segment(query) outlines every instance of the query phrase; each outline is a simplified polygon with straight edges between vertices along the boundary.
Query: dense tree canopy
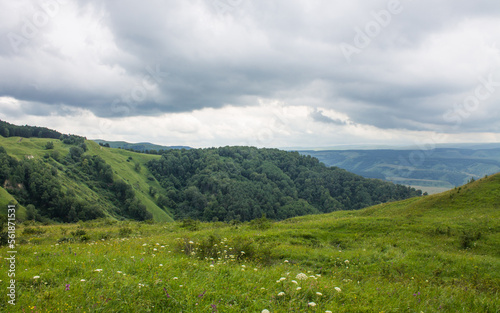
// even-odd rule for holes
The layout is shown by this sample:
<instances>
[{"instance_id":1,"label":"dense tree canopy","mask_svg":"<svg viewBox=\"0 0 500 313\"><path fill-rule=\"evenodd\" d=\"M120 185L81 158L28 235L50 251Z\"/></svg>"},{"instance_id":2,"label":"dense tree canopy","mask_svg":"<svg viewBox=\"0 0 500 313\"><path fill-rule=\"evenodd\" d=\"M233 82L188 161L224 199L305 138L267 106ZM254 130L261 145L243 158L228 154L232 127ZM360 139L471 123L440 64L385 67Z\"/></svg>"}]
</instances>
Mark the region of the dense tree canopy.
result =
<instances>
[{"instance_id":1,"label":"dense tree canopy","mask_svg":"<svg viewBox=\"0 0 500 313\"><path fill-rule=\"evenodd\" d=\"M420 191L407 187L372 179L367 179L335 167L330 168L321 163L315 158L300 155L296 152L288 152L276 149L259 149L251 147L224 147L219 148L165 151L160 159L148 162L148 167L155 177L166 190L166 194L161 196L161 204L169 207L175 211L177 218L193 218L203 220L251 220L265 215L273 219L283 219L299 215L330 212L338 210L354 210L380 203L421 195Z\"/></svg>"}]
</instances>

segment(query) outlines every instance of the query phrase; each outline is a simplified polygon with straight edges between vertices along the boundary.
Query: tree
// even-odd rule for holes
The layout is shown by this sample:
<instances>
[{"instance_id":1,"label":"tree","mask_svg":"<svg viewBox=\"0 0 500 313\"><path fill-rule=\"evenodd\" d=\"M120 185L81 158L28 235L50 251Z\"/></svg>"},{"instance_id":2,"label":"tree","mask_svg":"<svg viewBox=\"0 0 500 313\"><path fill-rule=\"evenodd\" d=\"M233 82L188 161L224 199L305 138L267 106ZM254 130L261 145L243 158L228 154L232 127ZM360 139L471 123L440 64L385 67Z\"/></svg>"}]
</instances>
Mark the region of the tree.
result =
<instances>
[{"instance_id":1,"label":"tree","mask_svg":"<svg viewBox=\"0 0 500 313\"><path fill-rule=\"evenodd\" d=\"M50 141L46 143L45 148L45 149L49 150L54 149L54 143L51 141Z\"/></svg>"}]
</instances>

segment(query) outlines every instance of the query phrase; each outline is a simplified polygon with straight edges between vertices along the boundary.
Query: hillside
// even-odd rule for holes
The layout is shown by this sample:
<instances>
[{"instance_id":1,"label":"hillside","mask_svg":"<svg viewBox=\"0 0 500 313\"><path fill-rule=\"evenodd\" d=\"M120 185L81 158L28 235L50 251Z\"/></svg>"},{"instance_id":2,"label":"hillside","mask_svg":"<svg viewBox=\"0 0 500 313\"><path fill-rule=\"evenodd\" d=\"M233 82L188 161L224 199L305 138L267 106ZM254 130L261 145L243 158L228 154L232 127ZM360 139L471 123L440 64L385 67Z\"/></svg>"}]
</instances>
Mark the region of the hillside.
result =
<instances>
[{"instance_id":1,"label":"hillside","mask_svg":"<svg viewBox=\"0 0 500 313\"><path fill-rule=\"evenodd\" d=\"M309 214L326 213L339 210L357 210L371 205L418 196L423 193L412 188L362 177L337 168L327 167L316 159L276 149L260 149L249 147L229 147L205 149L182 149L152 150L148 155L127 150L111 148L109 143L89 141L80 136L62 134L54 130L33 126L18 126L0 120L0 131L4 136L0 137L0 184L3 188L1 202L7 203L15 199L26 211L17 217L42 222L74 222L102 218L168 221L175 219L193 219L207 221L248 221L264 216L276 220ZM148 145L141 148L160 147Z\"/></svg>"},{"instance_id":2,"label":"hillside","mask_svg":"<svg viewBox=\"0 0 500 313\"><path fill-rule=\"evenodd\" d=\"M376 180L369 180L336 168L328 168L312 158L274 149L259 149L247 147L229 147L214 149L168 150L162 156L137 153L121 149L106 148L80 137L70 136L65 141L43 138L0 137L0 155L3 165L0 175L2 186L20 203L29 208L27 218L41 220L49 219L66 222L92 219L102 217L144 219L152 218L156 221L171 221L175 218L191 218L203 220L251 220L265 215L274 219L281 219L307 214L357 209L374 204L420 195L416 190Z\"/></svg>"},{"instance_id":3,"label":"hillside","mask_svg":"<svg viewBox=\"0 0 500 313\"><path fill-rule=\"evenodd\" d=\"M84 141L86 152L80 151L81 155L77 157L71 153L78 151L78 146L66 144L59 140L40 138L0 137L0 146L4 148L3 160L11 159L16 165L11 165L11 170L4 169L3 173L11 173L4 177L0 177L4 188L23 204L35 204L35 211L30 217L37 216L41 221L44 217L64 221L76 218L85 220L100 217L124 218L126 213L122 212L128 200L130 206L137 204L143 205L156 221L173 221L172 217L168 209L160 208L149 193L150 188L161 188L153 178L147 175L146 163L159 156L148 155L117 149L102 148L97 143L90 141ZM116 192L111 189L115 186L130 189L129 200L113 197ZM31 194L36 192L43 195L44 189L51 197L52 202L56 197L60 201L56 204L51 204L50 201L39 199L37 206L36 199ZM32 180L39 179L37 191L26 188L30 185L24 181L29 176ZM16 177L23 188L12 188L12 176ZM72 206L75 210L75 217L67 217L65 211L69 211ZM55 210L61 212L50 215L48 210ZM102 166L100 174L95 172L98 166ZM109 173L105 175L101 172L109 167ZM50 149L46 149L49 142L54 146ZM40 172L35 176L27 173ZM129 202L136 198L136 202ZM25 173L20 175L21 171Z\"/></svg>"},{"instance_id":4,"label":"hillside","mask_svg":"<svg viewBox=\"0 0 500 313\"><path fill-rule=\"evenodd\" d=\"M247 221L259 218L264 215L271 219L278 220L307 214L324 213L340 210L355 210L372 205L421 195L421 192L411 188L374 179L367 179L338 168L328 167L314 158L303 156L296 152L288 152L276 149L259 149L251 147L223 147L218 148L165 151L160 158L147 163L148 168L166 192L160 201L173 210L178 218L190 218L207 221Z\"/></svg>"},{"instance_id":5,"label":"hillside","mask_svg":"<svg viewBox=\"0 0 500 313\"><path fill-rule=\"evenodd\" d=\"M162 312L260 312L264 310L275 312L497 312L500 308L500 175L497 174L440 194L379 205L356 211L343 211L298 217L278 222L261 219L240 224L179 222L151 225L142 223L102 220L59 226L23 226L18 231L18 255L28 266L16 275L17 287L23 291L16 302L19 309L57 310L62 306L73 312L95 311L110 312L148 312L153 309ZM7 262L1 262L0 270L6 272ZM4 312L8 305L4 300L0 305ZM0 286L7 287L5 282L0 282Z\"/></svg>"},{"instance_id":6,"label":"hillside","mask_svg":"<svg viewBox=\"0 0 500 313\"><path fill-rule=\"evenodd\" d=\"M477 179L500 171L500 149L498 144L482 145L466 145L462 148L439 148L428 150L393 150L389 149L367 150L354 150L300 151L301 154L310 155L330 166L336 166L365 177L376 178L400 184L409 185L430 193L441 192L464 184L472 178Z\"/></svg>"}]
</instances>

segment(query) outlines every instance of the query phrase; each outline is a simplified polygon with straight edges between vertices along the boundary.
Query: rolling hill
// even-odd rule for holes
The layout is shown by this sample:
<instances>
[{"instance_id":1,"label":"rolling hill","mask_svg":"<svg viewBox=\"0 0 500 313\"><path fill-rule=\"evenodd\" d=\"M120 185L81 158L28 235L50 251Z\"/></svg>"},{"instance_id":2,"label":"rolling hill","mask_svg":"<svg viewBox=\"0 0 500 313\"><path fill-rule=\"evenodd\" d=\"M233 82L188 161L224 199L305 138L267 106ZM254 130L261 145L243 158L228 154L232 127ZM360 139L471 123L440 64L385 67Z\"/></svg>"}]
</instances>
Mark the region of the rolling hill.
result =
<instances>
[{"instance_id":1,"label":"rolling hill","mask_svg":"<svg viewBox=\"0 0 500 313\"><path fill-rule=\"evenodd\" d=\"M103 196L103 189L98 187L94 181L82 179L82 175L75 163L67 162L71 149L75 147L58 140L42 138L0 137L0 145L5 151L8 156L20 162L31 162L35 164L41 164L43 168L54 169L55 173L54 179L61 185L61 191L67 195L68 191L81 203L98 205L103 216L118 218L122 215L115 213L117 204L110 200L110 197ZM172 215L167 209L161 208L156 204L155 200L149 193L150 188L161 188L152 176L146 174L145 164L149 161L160 156L143 154L119 149L104 148L92 141L85 141L87 149L84 156L91 157L98 157L111 167L112 173L116 181L121 181L130 186L139 202L146 206L148 211L156 221L173 221ZM55 146L49 151L46 147L50 141ZM4 183L3 192L6 192L6 186ZM14 193L11 188L10 193ZM18 195L23 190L19 190Z\"/></svg>"},{"instance_id":2,"label":"rolling hill","mask_svg":"<svg viewBox=\"0 0 500 313\"><path fill-rule=\"evenodd\" d=\"M260 217L264 214L273 219L281 219L306 214L356 209L379 203L416 196L422 193L413 189L376 180L364 178L337 168L328 168L313 158L274 149L259 149L248 147L227 147L214 149L166 150L162 156L138 153L122 149L108 148L80 137L71 136L61 140L46 138L0 137L0 145L4 150L2 157L4 165L1 173L4 192L8 192L24 206L31 204L28 211L29 217L41 220L45 218L66 222L91 219L101 217L147 219L151 218L157 221L171 221L175 218L191 218L203 220L250 220Z\"/></svg>"}]
</instances>

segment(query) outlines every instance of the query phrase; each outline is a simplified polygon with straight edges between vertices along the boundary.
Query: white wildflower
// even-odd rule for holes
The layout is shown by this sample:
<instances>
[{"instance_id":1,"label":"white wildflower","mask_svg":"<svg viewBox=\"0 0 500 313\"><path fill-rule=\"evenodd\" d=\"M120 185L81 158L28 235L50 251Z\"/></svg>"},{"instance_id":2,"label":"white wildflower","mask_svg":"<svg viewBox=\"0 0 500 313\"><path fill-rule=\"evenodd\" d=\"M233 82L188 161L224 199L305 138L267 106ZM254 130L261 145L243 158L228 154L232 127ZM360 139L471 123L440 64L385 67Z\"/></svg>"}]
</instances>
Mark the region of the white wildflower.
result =
<instances>
[{"instance_id":1,"label":"white wildflower","mask_svg":"<svg viewBox=\"0 0 500 313\"><path fill-rule=\"evenodd\" d=\"M340 293L342 291L341 288L337 287L333 288L338 292Z\"/></svg>"},{"instance_id":2,"label":"white wildflower","mask_svg":"<svg viewBox=\"0 0 500 313\"><path fill-rule=\"evenodd\" d=\"M300 274L297 274L296 279L299 280L307 280L307 278L308 278L306 274L302 273L298 273Z\"/></svg>"},{"instance_id":3,"label":"white wildflower","mask_svg":"<svg viewBox=\"0 0 500 313\"><path fill-rule=\"evenodd\" d=\"M316 305L317 304L313 302L309 302L308 305L308 306L315 307Z\"/></svg>"}]
</instances>

